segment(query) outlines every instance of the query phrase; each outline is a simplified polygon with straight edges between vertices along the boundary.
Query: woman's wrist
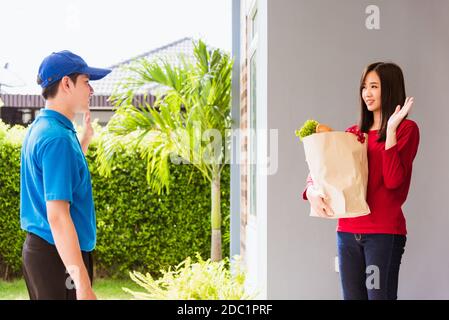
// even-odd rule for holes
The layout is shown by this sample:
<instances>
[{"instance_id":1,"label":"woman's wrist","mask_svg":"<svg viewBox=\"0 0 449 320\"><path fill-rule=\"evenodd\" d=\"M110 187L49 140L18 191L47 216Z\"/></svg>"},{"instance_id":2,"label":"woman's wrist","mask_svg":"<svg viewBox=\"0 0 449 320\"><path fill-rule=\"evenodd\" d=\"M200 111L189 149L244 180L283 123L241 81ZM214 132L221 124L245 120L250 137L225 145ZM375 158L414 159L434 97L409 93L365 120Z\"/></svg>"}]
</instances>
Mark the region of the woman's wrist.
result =
<instances>
[{"instance_id":1,"label":"woman's wrist","mask_svg":"<svg viewBox=\"0 0 449 320\"><path fill-rule=\"evenodd\" d=\"M386 141L385 144L385 150L387 150L394 146L397 142L396 137L396 128L389 128L387 127Z\"/></svg>"},{"instance_id":2,"label":"woman's wrist","mask_svg":"<svg viewBox=\"0 0 449 320\"><path fill-rule=\"evenodd\" d=\"M387 134L391 134L390 135L394 134L395 136L396 132L396 128L388 128L387 126Z\"/></svg>"}]
</instances>

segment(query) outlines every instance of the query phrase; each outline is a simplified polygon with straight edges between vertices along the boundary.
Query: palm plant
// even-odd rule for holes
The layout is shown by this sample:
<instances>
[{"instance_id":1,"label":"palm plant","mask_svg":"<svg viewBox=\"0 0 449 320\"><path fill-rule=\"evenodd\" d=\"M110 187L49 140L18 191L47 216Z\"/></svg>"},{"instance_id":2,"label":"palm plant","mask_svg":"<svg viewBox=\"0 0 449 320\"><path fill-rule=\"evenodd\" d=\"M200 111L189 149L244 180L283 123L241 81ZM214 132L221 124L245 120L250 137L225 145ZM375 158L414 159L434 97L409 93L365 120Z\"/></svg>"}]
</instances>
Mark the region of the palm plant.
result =
<instances>
[{"instance_id":1,"label":"palm plant","mask_svg":"<svg viewBox=\"0 0 449 320\"><path fill-rule=\"evenodd\" d=\"M222 259L221 240L220 175L227 161L231 123L230 113L231 105L231 85L232 61L229 55L217 49L210 50L202 40L194 43L193 60L182 58L179 65L171 64L166 60L149 61L143 58L128 67L132 74L116 90L112 97L116 110L107 127L105 139L101 139L102 143L98 146L96 159L102 174L110 175L115 153L122 152L123 144L132 144L147 162L147 180L151 188L159 193L164 192L169 193L169 161L193 165L211 183L211 225L212 229L211 250L211 261L218 261ZM135 94L151 84L156 84L161 89L156 92L156 100L152 106L147 103L135 106L132 102Z\"/></svg>"}]
</instances>

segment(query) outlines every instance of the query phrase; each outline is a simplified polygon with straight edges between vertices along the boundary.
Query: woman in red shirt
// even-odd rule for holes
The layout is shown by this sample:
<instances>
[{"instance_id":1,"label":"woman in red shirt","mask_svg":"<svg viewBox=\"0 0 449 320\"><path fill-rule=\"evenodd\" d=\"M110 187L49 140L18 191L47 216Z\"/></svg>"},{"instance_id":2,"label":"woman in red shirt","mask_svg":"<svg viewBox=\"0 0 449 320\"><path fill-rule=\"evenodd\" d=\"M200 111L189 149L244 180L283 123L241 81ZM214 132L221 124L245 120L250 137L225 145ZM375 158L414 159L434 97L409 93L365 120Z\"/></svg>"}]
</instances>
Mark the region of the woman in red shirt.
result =
<instances>
[{"instance_id":1,"label":"woman in red shirt","mask_svg":"<svg viewBox=\"0 0 449 320\"><path fill-rule=\"evenodd\" d=\"M401 207L406 200L410 185L412 170L412 164L417 152L419 141L419 130L416 122L406 119L413 103L413 98L406 97L403 73L398 65L391 63L377 62L367 66L361 78L360 90L361 106L361 117L359 125L351 127L347 131L359 130L368 134L368 163L369 169L367 199L371 214L355 218L343 218L338 220L337 235L337 242L339 261L339 268L344 299L397 299L399 269L406 242L406 222ZM313 182L309 177L306 189L303 196L320 215L324 217L333 215L331 208L326 204L325 195L318 193L313 187Z\"/></svg>"}]
</instances>

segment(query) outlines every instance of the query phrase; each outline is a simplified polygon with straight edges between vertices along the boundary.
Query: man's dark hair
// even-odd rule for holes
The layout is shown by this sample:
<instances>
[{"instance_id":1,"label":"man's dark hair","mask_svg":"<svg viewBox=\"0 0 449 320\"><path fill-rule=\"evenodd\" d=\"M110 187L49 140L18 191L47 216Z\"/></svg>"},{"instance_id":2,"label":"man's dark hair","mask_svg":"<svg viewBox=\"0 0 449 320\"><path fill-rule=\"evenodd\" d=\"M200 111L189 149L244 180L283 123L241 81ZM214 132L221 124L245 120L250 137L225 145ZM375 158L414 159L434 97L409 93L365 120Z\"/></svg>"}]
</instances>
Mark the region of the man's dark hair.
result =
<instances>
[{"instance_id":1,"label":"man's dark hair","mask_svg":"<svg viewBox=\"0 0 449 320\"><path fill-rule=\"evenodd\" d=\"M58 87L61 80L56 81L56 82L45 88L43 88L41 93L44 99L47 100L47 99L55 97L58 91ZM79 73L73 73L68 75L67 75L76 86L77 77L81 74ZM43 82L38 75L37 80L37 84L39 85Z\"/></svg>"}]
</instances>

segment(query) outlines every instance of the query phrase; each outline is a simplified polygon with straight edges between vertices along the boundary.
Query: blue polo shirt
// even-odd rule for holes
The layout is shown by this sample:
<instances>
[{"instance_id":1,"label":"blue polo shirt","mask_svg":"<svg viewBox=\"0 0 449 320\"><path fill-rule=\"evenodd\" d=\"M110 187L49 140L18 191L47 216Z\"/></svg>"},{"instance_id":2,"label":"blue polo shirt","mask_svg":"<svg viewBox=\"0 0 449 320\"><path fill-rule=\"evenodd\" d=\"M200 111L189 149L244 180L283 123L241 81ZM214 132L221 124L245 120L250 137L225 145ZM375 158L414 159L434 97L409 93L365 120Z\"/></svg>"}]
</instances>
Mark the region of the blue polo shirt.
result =
<instances>
[{"instance_id":1,"label":"blue polo shirt","mask_svg":"<svg viewBox=\"0 0 449 320\"><path fill-rule=\"evenodd\" d=\"M81 251L92 251L96 243L96 223L90 173L72 122L65 116L53 110L43 109L29 128L24 140L21 153L21 187L20 191L21 203L20 210L21 228L42 238L54 246L54 241L47 218L46 201L57 200L63 200L70 203L70 212L79 240Z\"/></svg>"}]
</instances>

